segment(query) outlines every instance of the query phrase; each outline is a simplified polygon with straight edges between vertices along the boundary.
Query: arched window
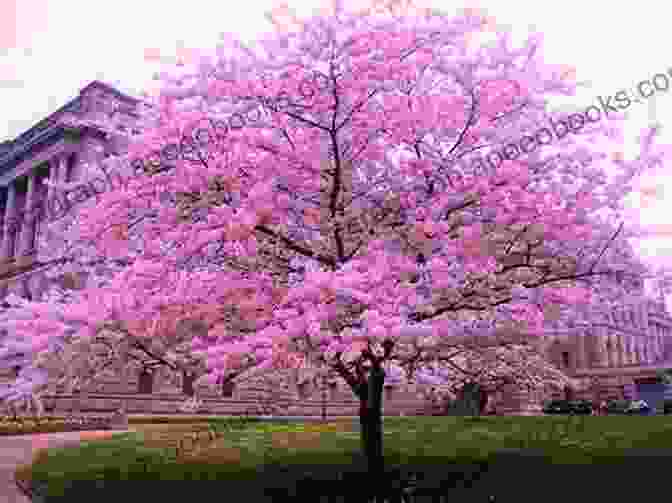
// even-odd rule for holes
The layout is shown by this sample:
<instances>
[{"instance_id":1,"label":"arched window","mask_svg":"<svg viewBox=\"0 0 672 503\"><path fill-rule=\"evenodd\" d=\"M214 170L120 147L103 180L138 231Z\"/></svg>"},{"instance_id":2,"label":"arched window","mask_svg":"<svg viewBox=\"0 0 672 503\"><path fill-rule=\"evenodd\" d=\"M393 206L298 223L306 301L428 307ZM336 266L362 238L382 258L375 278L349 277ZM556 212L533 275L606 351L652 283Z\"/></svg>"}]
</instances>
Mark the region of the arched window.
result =
<instances>
[{"instance_id":1,"label":"arched window","mask_svg":"<svg viewBox=\"0 0 672 503\"><path fill-rule=\"evenodd\" d=\"M333 400L337 399L340 390L338 388L338 383L335 381L328 381L327 385L328 387L328 394L330 399Z\"/></svg>"},{"instance_id":2,"label":"arched window","mask_svg":"<svg viewBox=\"0 0 672 503\"><path fill-rule=\"evenodd\" d=\"M221 393L222 397L228 398L233 396L233 393L235 389L235 384L236 383L231 380L225 380L222 382Z\"/></svg>"},{"instance_id":3,"label":"arched window","mask_svg":"<svg viewBox=\"0 0 672 503\"><path fill-rule=\"evenodd\" d=\"M569 401L574 400L574 390L569 386L565 386L564 391L564 399Z\"/></svg>"},{"instance_id":4,"label":"arched window","mask_svg":"<svg viewBox=\"0 0 672 503\"><path fill-rule=\"evenodd\" d=\"M194 372L190 372L183 369L182 376L182 393L187 396L194 396L195 392L194 391L194 382L196 379L196 375Z\"/></svg>"},{"instance_id":5,"label":"arched window","mask_svg":"<svg viewBox=\"0 0 672 503\"><path fill-rule=\"evenodd\" d=\"M139 375L138 382L138 394L151 394L153 386L153 374L148 368L143 368Z\"/></svg>"},{"instance_id":6,"label":"arched window","mask_svg":"<svg viewBox=\"0 0 672 503\"><path fill-rule=\"evenodd\" d=\"M570 364L570 356L568 351L563 351L562 353L562 357L563 365L565 368L569 368Z\"/></svg>"},{"instance_id":7,"label":"arched window","mask_svg":"<svg viewBox=\"0 0 672 503\"><path fill-rule=\"evenodd\" d=\"M298 394L301 399L307 398L309 391L309 383L307 382L301 382L297 384L297 390Z\"/></svg>"}]
</instances>

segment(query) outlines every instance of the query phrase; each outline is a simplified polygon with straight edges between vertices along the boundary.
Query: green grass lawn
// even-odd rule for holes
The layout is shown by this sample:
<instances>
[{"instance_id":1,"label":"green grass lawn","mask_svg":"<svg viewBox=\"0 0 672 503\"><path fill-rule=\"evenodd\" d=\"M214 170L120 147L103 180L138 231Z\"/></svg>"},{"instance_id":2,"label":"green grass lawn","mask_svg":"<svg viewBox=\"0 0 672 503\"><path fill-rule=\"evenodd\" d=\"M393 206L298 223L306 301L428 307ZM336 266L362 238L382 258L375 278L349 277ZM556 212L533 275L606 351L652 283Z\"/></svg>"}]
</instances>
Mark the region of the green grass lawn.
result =
<instances>
[{"instance_id":1,"label":"green grass lawn","mask_svg":"<svg viewBox=\"0 0 672 503\"><path fill-rule=\"evenodd\" d=\"M421 471L449 471L448 466L466 466L470 463L498 463L469 494L485 503L490 496L484 493L495 491L499 501L559 501L559 496L580 502L585 491L601 491L590 496L592 501L618 501L636 486L631 481L646 480L648 488L658 470L665 470L672 460L672 416L638 417L610 416L602 417L541 416L537 417L494 417L472 418L446 417L384 418L384 447L387 466L400 468L425 467ZM248 423L225 428L226 421L217 422L218 435L214 435L207 424L149 426L133 433L121 434L114 439L87 441L77 448L56 449L45 452L17 476L48 484L50 494L59 494L79 481L121 480L128 487L133 483L149 484L163 481L160 485L176 498L180 487L195 487L185 482L196 479L246 483L259 487L258 481L273 470L306 471L334 477L335 467L354 466L359 460L360 438L356 421L340 421L326 424ZM523 449L529 456L516 455L517 449Z\"/></svg>"}]
</instances>

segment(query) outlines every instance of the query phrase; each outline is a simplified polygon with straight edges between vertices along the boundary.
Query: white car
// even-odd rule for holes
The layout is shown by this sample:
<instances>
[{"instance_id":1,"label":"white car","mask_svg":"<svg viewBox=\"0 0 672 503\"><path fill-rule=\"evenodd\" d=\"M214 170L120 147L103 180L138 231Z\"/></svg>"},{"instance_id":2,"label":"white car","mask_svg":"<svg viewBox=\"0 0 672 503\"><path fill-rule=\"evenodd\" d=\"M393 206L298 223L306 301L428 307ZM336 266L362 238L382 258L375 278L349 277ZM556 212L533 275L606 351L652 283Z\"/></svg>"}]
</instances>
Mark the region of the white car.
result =
<instances>
[{"instance_id":1,"label":"white car","mask_svg":"<svg viewBox=\"0 0 672 503\"><path fill-rule=\"evenodd\" d=\"M648 411L650 410L650 407L646 401L642 400L637 400L635 401L634 401L628 406L627 411L629 413L634 413Z\"/></svg>"}]
</instances>

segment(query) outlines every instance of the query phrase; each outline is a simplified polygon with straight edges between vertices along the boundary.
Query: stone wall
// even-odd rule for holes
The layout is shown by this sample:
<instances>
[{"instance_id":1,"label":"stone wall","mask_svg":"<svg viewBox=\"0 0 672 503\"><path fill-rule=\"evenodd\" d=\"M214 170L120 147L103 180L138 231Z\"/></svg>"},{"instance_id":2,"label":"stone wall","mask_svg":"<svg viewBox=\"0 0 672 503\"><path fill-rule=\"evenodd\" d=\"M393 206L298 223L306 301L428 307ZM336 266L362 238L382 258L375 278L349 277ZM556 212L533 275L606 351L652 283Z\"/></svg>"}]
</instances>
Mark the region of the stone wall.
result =
<instances>
[{"instance_id":1,"label":"stone wall","mask_svg":"<svg viewBox=\"0 0 672 503\"><path fill-rule=\"evenodd\" d=\"M156 394L150 395L128 394L91 394L86 395L70 394L46 395L43 399L46 412L59 414L78 413L111 413L123 405L127 413L140 414L180 414L179 407L186 398L181 394ZM228 415L243 415L251 410L256 410L260 401L256 399L224 399L220 397L203 397L204 409L201 413ZM283 415L296 416L321 416L324 404L320 398L304 400L290 399ZM383 415L415 415L422 407L423 403L417 400L399 400L383 401ZM327 416L357 416L359 404L356 400L325 400Z\"/></svg>"}]
</instances>

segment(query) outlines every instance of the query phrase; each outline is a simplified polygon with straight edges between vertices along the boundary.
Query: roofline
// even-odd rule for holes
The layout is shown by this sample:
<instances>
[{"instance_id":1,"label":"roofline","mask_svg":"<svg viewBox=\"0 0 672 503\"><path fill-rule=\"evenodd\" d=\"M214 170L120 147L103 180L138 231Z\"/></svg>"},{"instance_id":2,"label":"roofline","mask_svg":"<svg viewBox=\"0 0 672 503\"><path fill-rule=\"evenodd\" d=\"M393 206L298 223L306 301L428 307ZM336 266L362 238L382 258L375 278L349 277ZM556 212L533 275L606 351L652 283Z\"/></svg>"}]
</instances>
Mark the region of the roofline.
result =
<instances>
[{"instance_id":1,"label":"roofline","mask_svg":"<svg viewBox=\"0 0 672 503\"><path fill-rule=\"evenodd\" d=\"M135 103L144 102L141 99L133 97L122 92L110 85L98 80L94 80L88 84L83 88L79 92L79 96L91 89L97 88L101 88L108 92L112 93L117 97L121 99Z\"/></svg>"},{"instance_id":2,"label":"roofline","mask_svg":"<svg viewBox=\"0 0 672 503\"><path fill-rule=\"evenodd\" d=\"M55 117L77 108L78 103L81 99L82 95L92 89L101 89L108 93L112 94L119 99L134 105L143 104L150 107L153 105L144 100L130 96L99 80L94 80L81 89L77 96L67 102L49 115L34 124L29 128L13 138L0 142L0 145L9 145L12 147L5 151L0 151L0 166L5 165L13 159L18 152L15 148L23 143L23 147L18 150L24 150L34 145L36 140L45 131L56 125Z\"/></svg>"},{"instance_id":3,"label":"roofline","mask_svg":"<svg viewBox=\"0 0 672 503\"><path fill-rule=\"evenodd\" d=\"M135 104L145 104L151 106L151 104L141 99L130 96L118 90L110 85L100 81L94 80L81 89L76 97L70 100L53 112L41 120L34 124L29 128L12 139L6 140L0 143L14 143L29 135L30 132L40 128L40 126L46 126L50 123L50 119L59 114L66 112L74 107L83 94L92 89L99 88L108 92L125 101Z\"/></svg>"}]
</instances>

